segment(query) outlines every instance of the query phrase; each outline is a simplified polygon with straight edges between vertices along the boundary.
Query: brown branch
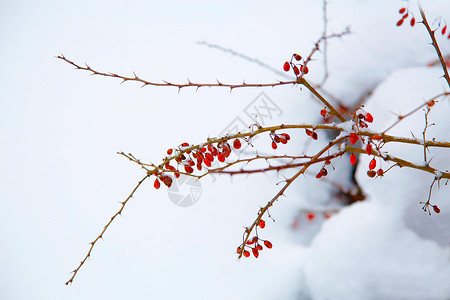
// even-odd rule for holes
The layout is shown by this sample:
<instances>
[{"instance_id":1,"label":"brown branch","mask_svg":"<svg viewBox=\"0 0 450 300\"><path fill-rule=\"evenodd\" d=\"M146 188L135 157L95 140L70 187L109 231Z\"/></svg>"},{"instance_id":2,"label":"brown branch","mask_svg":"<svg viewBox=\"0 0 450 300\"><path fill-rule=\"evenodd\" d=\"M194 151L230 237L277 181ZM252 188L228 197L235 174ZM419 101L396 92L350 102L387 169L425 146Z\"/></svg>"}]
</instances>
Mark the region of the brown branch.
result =
<instances>
[{"instance_id":1,"label":"brown branch","mask_svg":"<svg viewBox=\"0 0 450 300\"><path fill-rule=\"evenodd\" d=\"M244 238L240 248L238 259L242 257L243 253L245 250L245 246L253 230L259 224L261 219L263 216L278 198L282 196L286 190L300 175L305 173L309 166L315 163L320 157L324 153L330 149L330 148L344 140L347 137L343 137L331 142L314 156L311 159L308 163L293 176L290 178L285 180L285 184L277 194L263 207L260 210L257 217L250 227L247 227L244 233Z\"/></svg>"},{"instance_id":2,"label":"brown branch","mask_svg":"<svg viewBox=\"0 0 450 300\"><path fill-rule=\"evenodd\" d=\"M134 77L129 77L112 73L108 73L97 71L93 69L87 65L83 67L71 61L62 55L56 57L72 65L77 69L87 71L92 73L92 75L97 75L114 78L118 78L122 80L122 83L128 81L133 81L138 82L143 84L142 87L147 86L157 86L172 87L176 87L180 89L187 87L194 87L198 89L201 87L224 87L232 89L236 88L253 87L273 87L277 86L282 85L296 84L296 81L280 81L273 83L268 83L264 84L260 83L250 84L244 82L241 84L228 84L219 82L215 83L194 83L189 80L186 84L171 83L166 81L160 82L153 82L145 80L140 78L134 73Z\"/></svg>"},{"instance_id":3,"label":"brown branch","mask_svg":"<svg viewBox=\"0 0 450 300\"><path fill-rule=\"evenodd\" d=\"M445 92L431 98L427 101L422 104L408 113L404 115L400 115L396 117L399 118L390 126L381 133L384 134L395 126L399 123L406 118L410 116L422 108L431 104L432 102L434 106L434 103L435 99L439 99L438 98L450 95L450 92Z\"/></svg>"},{"instance_id":4,"label":"brown branch","mask_svg":"<svg viewBox=\"0 0 450 300\"><path fill-rule=\"evenodd\" d=\"M125 206L139 187L150 175L147 175L143 178L142 178L132 191L129 196L124 200L126 201L121 202L121 207L111 218L108 222L104 227L100 234L90 243L90 247L86 255L77 268L73 271L71 272L73 273L71 277L65 284L68 285L73 282L74 279L77 274L86 261L90 256L92 251L98 240L102 238L103 235L106 231L110 225L115 219L117 216L121 215L122 212Z\"/></svg>"},{"instance_id":5,"label":"brown branch","mask_svg":"<svg viewBox=\"0 0 450 300\"><path fill-rule=\"evenodd\" d=\"M382 158L386 161L390 161L394 162L400 167L406 167L415 169L430 173L436 176L439 174L440 178L443 178L450 179L450 172L446 171L441 171L434 168L428 165L421 165L415 164L409 161L404 160L391 155L385 154L380 154L375 152L370 155L375 156ZM360 148L347 146L346 148L346 152L350 152L366 154L365 150Z\"/></svg>"},{"instance_id":6,"label":"brown branch","mask_svg":"<svg viewBox=\"0 0 450 300\"><path fill-rule=\"evenodd\" d=\"M249 170L244 170L244 169L233 171L224 171L225 168L228 168L228 165L221 168L213 169L209 171L200 177L203 177L209 173L213 173L226 174L232 176L232 175L243 174L264 173L270 171L279 171L285 169L289 169L304 166L307 164L312 164L308 160L307 162L295 163L291 163L283 165L277 166L270 166L266 168ZM343 155L347 152L342 151L316 160L315 159L314 163L323 162L330 160Z\"/></svg>"},{"instance_id":7,"label":"brown branch","mask_svg":"<svg viewBox=\"0 0 450 300\"><path fill-rule=\"evenodd\" d=\"M440 50L440 48L435 37L435 31L431 29L427 20L423 9L419 3L419 8L422 18L422 23L426 28L426 29L429 34L432 41L432 44L435 49L437 54L439 58L440 63L444 72L444 78L445 78L447 82L449 87L450 87L450 78L446 64L445 60L444 59Z\"/></svg>"}]
</instances>

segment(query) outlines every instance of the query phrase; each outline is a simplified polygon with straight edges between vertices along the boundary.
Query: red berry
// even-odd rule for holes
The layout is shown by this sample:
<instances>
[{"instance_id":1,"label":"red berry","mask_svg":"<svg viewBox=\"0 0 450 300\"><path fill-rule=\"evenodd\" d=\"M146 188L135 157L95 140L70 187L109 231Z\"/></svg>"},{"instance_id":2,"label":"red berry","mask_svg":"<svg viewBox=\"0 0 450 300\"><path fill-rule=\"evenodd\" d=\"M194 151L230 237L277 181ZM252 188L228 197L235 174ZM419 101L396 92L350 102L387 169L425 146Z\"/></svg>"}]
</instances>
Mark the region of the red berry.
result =
<instances>
[{"instance_id":1,"label":"red berry","mask_svg":"<svg viewBox=\"0 0 450 300\"><path fill-rule=\"evenodd\" d=\"M410 25L413 26L414 26L416 21L414 17L413 17L410 22Z\"/></svg>"},{"instance_id":2,"label":"red berry","mask_svg":"<svg viewBox=\"0 0 450 300\"><path fill-rule=\"evenodd\" d=\"M257 257L258 259L259 253L259 252L257 248L252 248L252 252L256 259Z\"/></svg>"},{"instance_id":3,"label":"red berry","mask_svg":"<svg viewBox=\"0 0 450 300\"><path fill-rule=\"evenodd\" d=\"M235 139L233 143L234 148L236 149L240 149L241 147L241 143L239 139Z\"/></svg>"},{"instance_id":4,"label":"red berry","mask_svg":"<svg viewBox=\"0 0 450 300\"><path fill-rule=\"evenodd\" d=\"M379 135L374 135L373 137L372 135L372 140L380 140L383 138Z\"/></svg>"},{"instance_id":5,"label":"red berry","mask_svg":"<svg viewBox=\"0 0 450 300\"><path fill-rule=\"evenodd\" d=\"M315 140L319 139L318 138L318 137L317 133L313 131L311 134L311 137Z\"/></svg>"},{"instance_id":6,"label":"red berry","mask_svg":"<svg viewBox=\"0 0 450 300\"><path fill-rule=\"evenodd\" d=\"M300 68L300 71L305 74L308 74L309 70L307 66L306 65L302 65Z\"/></svg>"},{"instance_id":7,"label":"red berry","mask_svg":"<svg viewBox=\"0 0 450 300\"><path fill-rule=\"evenodd\" d=\"M275 135L274 138L275 142L278 143L280 142L280 137L277 135Z\"/></svg>"},{"instance_id":8,"label":"red berry","mask_svg":"<svg viewBox=\"0 0 450 300\"><path fill-rule=\"evenodd\" d=\"M273 149L277 149L277 144L274 142L272 142L272 147Z\"/></svg>"},{"instance_id":9,"label":"red berry","mask_svg":"<svg viewBox=\"0 0 450 300\"><path fill-rule=\"evenodd\" d=\"M445 34L447 29L447 25L445 26L444 26L441 32L443 36Z\"/></svg>"},{"instance_id":10,"label":"red berry","mask_svg":"<svg viewBox=\"0 0 450 300\"><path fill-rule=\"evenodd\" d=\"M400 14L403 14L406 10L406 8L401 8L399 11Z\"/></svg>"},{"instance_id":11,"label":"red berry","mask_svg":"<svg viewBox=\"0 0 450 300\"><path fill-rule=\"evenodd\" d=\"M184 166L186 173L193 173L193 171L194 171L192 167L188 165L185 165L185 168Z\"/></svg>"},{"instance_id":12,"label":"red berry","mask_svg":"<svg viewBox=\"0 0 450 300\"><path fill-rule=\"evenodd\" d=\"M349 137L349 141L351 144L355 144L358 141L359 137L353 132L352 132Z\"/></svg>"},{"instance_id":13,"label":"red berry","mask_svg":"<svg viewBox=\"0 0 450 300\"><path fill-rule=\"evenodd\" d=\"M243 252L243 254L245 257L249 257L250 256L250 252L246 250Z\"/></svg>"},{"instance_id":14,"label":"red berry","mask_svg":"<svg viewBox=\"0 0 450 300\"><path fill-rule=\"evenodd\" d=\"M184 147L188 147L189 145L189 144L185 142L186 143L182 143L181 146Z\"/></svg>"},{"instance_id":15,"label":"red berry","mask_svg":"<svg viewBox=\"0 0 450 300\"><path fill-rule=\"evenodd\" d=\"M305 129L305 133L309 136L313 135L312 134L312 131L308 129Z\"/></svg>"},{"instance_id":16,"label":"red berry","mask_svg":"<svg viewBox=\"0 0 450 300\"><path fill-rule=\"evenodd\" d=\"M404 19L400 19L397 23L397 24L395 25L400 26L403 24Z\"/></svg>"},{"instance_id":17,"label":"red berry","mask_svg":"<svg viewBox=\"0 0 450 300\"><path fill-rule=\"evenodd\" d=\"M238 247L237 250L237 254L240 254L241 250L241 247Z\"/></svg>"},{"instance_id":18,"label":"red berry","mask_svg":"<svg viewBox=\"0 0 450 300\"><path fill-rule=\"evenodd\" d=\"M159 189L160 187L160 183L158 179L155 179L154 185L155 189Z\"/></svg>"},{"instance_id":19,"label":"red berry","mask_svg":"<svg viewBox=\"0 0 450 300\"><path fill-rule=\"evenodd\" d=\"M197 165L196 164L198 170L201 171L202 169L202 167L201 162L198 162Z\"/></svg>"},{"instance_id":20,"label":"red berry","mask_svg":"<svg viewBox=\"0 0 450 300\"><path fill-rule=\"evenodd\" d=\"M321 172L323 176L327 176L328 173L326 169L324 168L322 168Z\"/></svg>"},{"instance_id":21,"label":"red berry","mask_svg":"<svg viewBox=\"0 0 450 300\"><path fill-rule=\"evenodd\" d=\"M381 169L377 170L377 175L381 177L382 175L383 177L384 173L383 169L379 168Z\"/></svg>"},{"instance_id":22,"label":"red berry","mask_svg":"<svg viewBox=\"0 0 450 300\"><path fill-rule=\"evenodd\" d=\"M287 144L287 140L284 138L280 138L280 142L283 144Z\"/></svg>"},{"instance_id":23,"label":"red berry","mask_svg":"<svg viewBox=\"0 0 450 300\"><path fill-rule=\"evenodd\" d=\"M369 169L371 170L375 169L376 165L376 160L374 159L372 159L369 164Z\"/></svg>"},{"instance_id":24,"label":"red berry","mask_svg":"<svg viewBox=\"0 0 450 300\"><path fill-rule=\"evenodd\" d=\"M194 166L195 164L196 163L192 160L189 160L188 163L190 166Z\"/></svg>"},{"instance_id":25,"label":"red berry","mask_svg":"<svg viewBox=\"0 0 450 300\"><path fill-rule=\"evenodd\" d=\"M271 242L266 240L265 242L264 240L264 244L267 248L271 249L272 247L272 243Z\"/></svg>"},{"instance_id":26,"label":"red berry","mask_svg":"<svg viewBox=\"0 0 450 300\"><path fill-rule=\"evenodd\" d=\"M440 210L437 205L434 205L432 206L435 212L436 213L440 213Z\"/></svg>"},{"instance_id":27,"label":"red berry","mask_svg":"<svg viewBox=\"0 0 450 300\"><path fill-rule=\"evenodd\" d=\"M372 151L372 146L369 144L367 144L366 149L366 153L369 155L371 155Z\"/></svg>"},{"instance_id":28,"label":"red berry","mask_svg":"<svg viewBox=\"0 0 450 300\"><path fill-rule=\"evenodd\" d=\"M327 114L327 110L326 109L322 109L320 112L320 113L324 118Z\"/></svg>"},{"instance_id":29,"label":"red berry","mask_svg":"<svg viewBox=\"0 0 450 300\"><path fill-rule=\"evenodd\" d=\"M256 249L260 251L264 249L263 248L261 245L257 245L256 248Z\"/></svg>"},{"instance_id":30,"label":"red berry","mask_svg":"<svg viewBox=\"0 0 450 300\"><path fill-rule=\"evenodd\" d=\"M356 156L356 155L352 153L350 157L350 161L352 165L355 165L356 163L356 159L357 161Z\"/></svg>"},{"instance_id":31,"label":"red berry","mask_svg":"<svg viewBox=\"0 0 450 300\"><path fill-rule=\"evenodd\" d=\"M265 228L265 221L261 219L259 222L259 224L258 224L261 229Z\"/></svg>"},{"instance_id":32,"label":"red berry","mask_svg":"<svg viewBox=\"0 0 450 300\"><path fill-rule=\"evenodd\" d=\"M323 176L322 171L319 171L319 172L316 176L317 179L319 179Z\"/></svg>"},{"instance_id":33,"label":"red berry","mask_svg":"<svg viewBox=\"0 0 450 300\"><path fill-rule=\"evenodd\" d=\"M297 66L294 66L293 68L295 75L299 75L300 73L300 72Z\"/></svg>"},{"instance_id":34,"label":"red berry","mask_svg":"<svg viewBox=\"0 0 450 300\"><path fill-rule=\"evenodd\" d=\"M175 178L179 178L180 177L180 173L179 172L175 172L174 176L175 174Z\"/></svg>"},{"instance_id":35,"label":"red berry","mask_svg":"<svg viewBox=\"0 0 450 300\"><path fill-rule=\"evenodd\" d=\"M307 218L310 222L311 221L315 218L315 213L310 212L307 214Z\"/></svg>"},{"instance_id":36,"label":"red berry","mask_svg":"<svg viewBox=\"0 0 450 300\"><path fill-rule=\"evenodd\" d=\"M284 138L287 140L290 140L290 135L286 133L282 133L281 135L285 137Z\"/></svg>"},{"instance_id":37,"label":"red berry","mask_svg":"<svg viewBox=\"0 0 450 300\"><path fill-rule=\"evenodd\" d=\"M365 117L366 121L370 123L374 122L373 121L373 116L369 113L367 113Z\"/></svg>"},{"instance_id":38,"label":"red berry","mask_svg":"<svg viewBox=\"0 0 450 300\"><path fill-rule=\"evenodd\" d=\"M303 58L298 54L293 54L294 58L298 61L299 61Z\"/></svg>"},{"instance_id":39,"label":"red berry","mask_svg":"<svg viewBox=\"0 0 450 300\"><path fill-rule=\"evenodd\" d=\"M286 61L283 66L284 71L288 72L290 70L290 66L289 62Z\"/></svg>"},{"instance_id":40,"label":"red berry","mask_svg":"<svg viewBox=\"0 0 450 300\"><path fill-rule=\"evenodd\" d=\"M217 157L219 158L217 159L221 162L224 162L225 160L225 156L221 153L219 153Z\"/></svg>"},{"instance_id":41,"label":"red berry","mask_svg":"<svg viewBox=\"0 0 450 300\"><path fill-rule=\"evenodd\" d=\"M203 161L204 163L207 167L211 167L211 161L209 159L205 158Z\"/></svg>"},{"instance_id":42,"label":"red berry","mask_svg":"<svg viewBox=\"0 0 450 300\"><path fill-rule=\"evenodd\" d=\"M214 161L214 158L212 154L210 153L206 153L205 155L205 159L209 160L210 162Z\"/></svg>"},{"instance_id":43,"label":"red berry","mask_svg":"<svg viewBox=\"0 0 450 300\"><path fill-rule=\"evenodd\" d=\"M168 149L167 152L168 155L171 155L173 151L172 149Z\"/></svg>"}]
</instances>

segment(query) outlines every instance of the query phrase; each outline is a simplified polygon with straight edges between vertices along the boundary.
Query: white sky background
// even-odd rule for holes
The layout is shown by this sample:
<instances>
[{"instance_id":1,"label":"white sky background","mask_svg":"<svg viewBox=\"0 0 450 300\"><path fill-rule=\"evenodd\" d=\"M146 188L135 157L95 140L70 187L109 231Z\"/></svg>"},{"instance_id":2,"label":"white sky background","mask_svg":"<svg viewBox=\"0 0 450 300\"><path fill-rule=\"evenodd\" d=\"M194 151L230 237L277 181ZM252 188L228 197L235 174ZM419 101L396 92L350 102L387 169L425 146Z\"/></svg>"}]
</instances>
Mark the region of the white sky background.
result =
<instances>
[{"instance_id":1,"label":"white sky background","mask_svg":"<svg viewBox=\"0 0 450 300\"><path fill-rule=\"evenodd\" d=\"M176 89L148 87L142 89L135 83L119 84L118 80L90 76L55 58L61 53L75 62L88 64L95 69L129 75L134 71L141 77L153 81L186 82L186 77L195 82L214 82L217 78L224 82L271 82L282 78L256 65L221 52L197 45L197 40L215 43L255 57L281 70L283 63L294 51L306 56L322 31L322 1L289 1L275 5L273 1L241 2L78 1L73 3L16 1L0 4L0 61L2 66L0 74L0 231L3 243L0 259L0 299L120 299L129 298L176 299L243 299L247 297L272 300L275 296L292 300L299 295L303 247L295 244L288 228L298 207L299 182L288 193L288 198L278 203L272 212L277 221L262 232L275 245L273 250L264 250L259 258L236 262L235 248L241 240L242 227L251 224L259 207L277 193L276 178L261 176L246 178L223 178L214 183L207 179L203 183L203 193L199 203L189 208L179 208L171 203L164 188L156 191L149 180L128 204L122 218L117 219L94 249L91 258L80 271L70 288L63 284L86 253L88 246L144 174L139 168L116 154L117 150L129 152L146 161L159 162L167 148L185 142L196 143L221 132L261 91L253 89L229 91L225 89L187 89L178 94ZM347 1L340 5L331 2L329 9L331 32L339 32L350 24L355 33L341 42L330 43L330 90L340 97L351 100L380 81L395 68L424 64L434 57L424 29L395 28L401 1L384 1L390 4ZM319 108L305 90L300 94L297 88L282 87L263 91L285 111L274 123L316 122ZM424 7L435 16L450 10L447 1L431 1ZM322 74L322 60L310 63L311 80L320 81Z\"/></svg>"}]
</instances>

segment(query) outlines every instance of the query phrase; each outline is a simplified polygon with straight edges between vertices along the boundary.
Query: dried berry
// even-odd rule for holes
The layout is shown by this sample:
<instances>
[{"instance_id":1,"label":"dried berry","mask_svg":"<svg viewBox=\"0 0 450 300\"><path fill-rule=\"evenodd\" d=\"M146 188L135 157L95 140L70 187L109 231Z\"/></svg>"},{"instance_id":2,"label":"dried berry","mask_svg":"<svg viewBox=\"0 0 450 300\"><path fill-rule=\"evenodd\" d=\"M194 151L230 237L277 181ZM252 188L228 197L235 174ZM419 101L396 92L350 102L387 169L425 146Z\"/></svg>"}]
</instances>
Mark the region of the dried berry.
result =
<instances>
[{"instance_id":1,"label":"dried berry","mask_svg":"<svg viewBox=\"0 0 450 300\"><path fill-rule=\"evenodd\" d=\"M297 66L294 66L293 69L296 76L297 74L297 77L300 73L300 71Z\"/></svg>"},{"instance_id":2,"label":"dried berry","mask_svg":"<svg viewBox=\"0 0 450 300\"><path fill-rule=\"evenodd\" d=\"M298 61L299 61L303 58L298 54L293 54L294 58Z\"/></svg>"},{"instance_id":3,"label":"dried berry","mask_svg":"<svg viewBox=\"0 0 450 300\"><path fill-rule=\"evenodd\" d=\"M372 170L371 170L367 171L367 173L368 177L372 178L376 176L376 172Z\"/></svg>"},{"instance_id":4,"label":"dried berry","mask_svg":"<svg viewBox=\"0 0 450 300\"><path fill-rule=\"evenodd\" d=\"M432 206L434 211L436 212L434 213L440 213L440 210L437 205L434 205Z\"/></svg>"}]
</instances>

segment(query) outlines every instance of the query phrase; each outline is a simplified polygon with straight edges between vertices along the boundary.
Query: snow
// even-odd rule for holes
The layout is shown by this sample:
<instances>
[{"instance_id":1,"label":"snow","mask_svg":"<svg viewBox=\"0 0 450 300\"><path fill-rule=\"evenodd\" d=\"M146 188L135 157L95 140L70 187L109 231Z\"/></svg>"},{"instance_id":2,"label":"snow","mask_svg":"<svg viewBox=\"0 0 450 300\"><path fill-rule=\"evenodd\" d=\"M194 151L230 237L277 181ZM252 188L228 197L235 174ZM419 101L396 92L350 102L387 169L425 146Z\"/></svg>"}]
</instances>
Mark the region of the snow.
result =
<instances>
[{"instance_id":1,"label":"snow","mask_svg":"<svg viewBox=\"0 0 450 300\"><path fill-rule=\"evenodd\" d=\"M438 174L427 174L416 170L394 168L382 178L370 179L366 174L369 157L360 154L356 177L368 199L346 207L335 199L334 188L312 176L300 177L270 211L276 222L266 218L266 228L258 232L275 246L262 251L260 257L236 261L235 249L241 241L243 227L252 223L258 210L279 191L278 182L293 172L253 176L213 177L201 179L201 199L194 205L180 208L172 203L165 189L153 190L151 181L144 183L101 239L70 287L64 285L98 233L146 172L115 152L131 153L142 162L157 161L180 143L203 144L208 136L216 136L237 119L246 131L251 123L247 108L262 92L281 109L280 116L257 118L265 125L320 123L320 108L306 89L283 87L264 89L198 89L158 88L89 75L53 57L59 54L98 70L131 76L132 70L149 81L185 82L187 76L196 82L263 82L274 82L279 76L254 64L196 43L202 40L252 56L278 69L295 52L306 56L322 33L322 1L197 2L79 1L75 4L47 0L37 3L17 1L3 4L0 34L5 47L1 47L0 154L0 232L2 240L0 299L333 299L441 299L450 298L450 204L444 179L433 187L431 202L441 209L440 215L423 213L419 202L426 201L431 183ZM340 32L349 24L353 34L328 42L329 79L323 88L346 105L354 105L373 88L364 108L375 117L368 130L384 130L396 120L395 114L404 114L447 89L439 67L425 67L437 58L422 25L395 27L403 1L352 1L328 1L328 32ZM311 141L302 130L292 131L289 143L272 152L269 136L253 138L254 148L261 154L312 153L334 137L318 130L319 141ZM428 139L450 140L448 129L449 100L441 100L433 107L428 120L437 124L427 130ZM391 129L388 134L421 138L425 114L420 110ZM423 146L389 143L383 149L394 155L423 164ZM327 178L351 189L349 156L333 161L334 169ZM450 9L449 1L435 0L422 3L431 22ZM448 150L431 148L432 166L442 171L450 169ZM322 81L322 55L318 53L308 65L310 73L305 77L313 82ZM444 54L449 54L449 42L438 36ZM303 217L306 211L318 212L311 222ZM341 209L327 220L321 212ZM419 13L413 3L409 6L418 17ZM311 175L321 168L313 166ZM296 219L299 227L291 228Z\"/></svg>"}]
</instances>

